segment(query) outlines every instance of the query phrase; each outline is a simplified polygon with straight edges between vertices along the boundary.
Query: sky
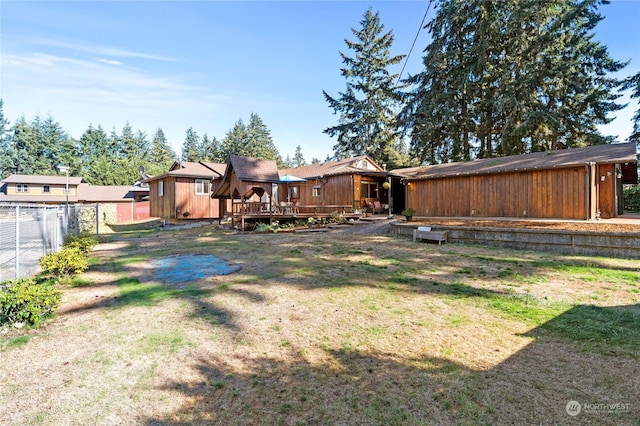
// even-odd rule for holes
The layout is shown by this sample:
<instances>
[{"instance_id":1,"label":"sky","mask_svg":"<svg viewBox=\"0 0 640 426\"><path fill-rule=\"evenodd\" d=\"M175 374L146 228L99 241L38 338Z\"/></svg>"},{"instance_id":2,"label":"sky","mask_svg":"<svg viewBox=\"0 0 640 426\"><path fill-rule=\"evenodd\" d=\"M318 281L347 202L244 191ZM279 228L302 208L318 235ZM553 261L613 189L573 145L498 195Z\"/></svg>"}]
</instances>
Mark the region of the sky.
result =
<instances>
[{"instance_id":1,"label":"sky","mask_svg":"<svg viewBox=\"0 0 640 426\"><path fill-rule=\"evenodd\" d=\"M345 79L340 75L341 61L339 51L351 55L343 39L356 40L350 29L358 29L367 9L379 12L385 32L391 30L395 36L392 55L408 54L415 39L415 47L407 60L390 71L398 73L405 67L402 77L420 72L422 52L429 42L428 32L419 30L428 5L428 1L129 1L22 1L1 0L0 5L0 96L4 103L4 116L13 124L21 115L30 121L36 116L51 117L62 125L71 137L79 139L89 125L100 126L109 134L113 128L119 133L127 122L136 130L143 130L150 139L158 128L162 129L176 154L180 154L187 130L192 127L201 138L204 134L221 140L240 118L247 124L251 113L258 114L271 132L274 143L283 157L293 157L298 144L307 162L314 158L322 160L333 153L334 140L322 132L338 121L323 96L323 90L335 98L346 88ZM640 0L613 0L600 11L605 17L596 30L596 38L608 47L612 58L631 63L617 76L625 77L640 71L640 38L636 29L640 18ZM605 134L617 136L621 142L631 134L631 119L639 103L626 95L620 100L631 105L614 115L617 119L601 129ZM435 16L433 5L427 15L427 21Z\"/></svg>"}]
</instances>

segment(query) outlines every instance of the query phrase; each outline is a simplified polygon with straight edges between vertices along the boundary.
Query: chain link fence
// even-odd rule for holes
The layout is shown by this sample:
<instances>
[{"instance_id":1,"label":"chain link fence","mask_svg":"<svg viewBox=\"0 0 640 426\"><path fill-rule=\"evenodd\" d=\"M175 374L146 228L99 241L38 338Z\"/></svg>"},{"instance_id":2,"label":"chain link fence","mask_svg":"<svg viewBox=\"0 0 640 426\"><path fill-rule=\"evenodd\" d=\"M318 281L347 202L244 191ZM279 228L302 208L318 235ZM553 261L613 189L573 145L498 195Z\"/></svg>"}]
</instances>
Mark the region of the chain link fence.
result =
<instances>
[{"instance_id":1,"label":"chain link fence","mask_svg":"<svg viewBox=\"0 0 640 426\"><path fill-rule=\"evenodd\" d=\"M0 205L0 281L31 276L39 271L39 260L41 256L58 251L62 246L64 236L69 230L65 223L65 206L5 205Z\"/></svg>"},{"instance_id":2,"label":"chain link fence","mask_svg":"<svg viewBox=\"0 0 640 426\"><path fill-rule=\"evenodd\" d=\"M120 204L112 203L78 204L55 206L28 204L8 204L0 205L0 282L10 279L29 277L39 272L39 260L41 256L61 250L66 235L70 233L74 234L87 233L98 235L110 232L113 225L148 218L148 202Z\"/></svg>"}]
</instances>

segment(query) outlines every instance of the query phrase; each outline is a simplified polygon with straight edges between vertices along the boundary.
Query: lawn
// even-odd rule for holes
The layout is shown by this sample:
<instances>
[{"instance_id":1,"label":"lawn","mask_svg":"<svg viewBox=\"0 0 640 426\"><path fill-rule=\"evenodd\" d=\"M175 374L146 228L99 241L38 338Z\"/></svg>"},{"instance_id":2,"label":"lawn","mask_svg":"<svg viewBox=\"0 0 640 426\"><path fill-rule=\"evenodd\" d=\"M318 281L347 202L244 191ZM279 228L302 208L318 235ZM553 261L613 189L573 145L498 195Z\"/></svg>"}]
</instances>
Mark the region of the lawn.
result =
<instances>
[{"instance_id":1,"label":"lawn","mask_svg":"<svg viewBox=\"0 0 640 426\"><path fill-rule=\"evenodd\" d=\"M58 315L39 330L2 330L0 337L0 424L382 424L637 424L640 413L640 261L572 256L448 244L440 246L381 236L341 232L302 234L232 234L210 226L184 230L115 234L96 247L89 270L65 289ZM241 269L234 273L186 282L162 282L150 267L150 260L180 254L214 255Z\"/></svg>"}]
</instances>

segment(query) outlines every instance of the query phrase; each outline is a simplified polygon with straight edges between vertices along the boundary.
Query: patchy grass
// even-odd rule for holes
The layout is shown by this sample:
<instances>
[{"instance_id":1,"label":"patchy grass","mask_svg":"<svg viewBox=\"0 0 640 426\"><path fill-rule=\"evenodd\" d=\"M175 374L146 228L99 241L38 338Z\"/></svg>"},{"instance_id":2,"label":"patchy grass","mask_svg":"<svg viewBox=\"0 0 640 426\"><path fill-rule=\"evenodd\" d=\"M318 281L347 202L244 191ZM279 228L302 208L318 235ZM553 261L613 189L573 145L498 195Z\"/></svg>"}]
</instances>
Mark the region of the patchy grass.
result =
<instances>
[{"instance_id":1,"label":"patchy grass","mask_svg":"<svg viewBox=\"0 0 640 426\"><path fill-rule=\"evenodd\" d=\"M336 233L306 235L281 233L265 235L224 233L210 226L187 230L138 234L132 228L95 248L96 260L78 282L66 287L58 317L34 334L4 328L0 348L4 361L0 366L0 416L18 424L389 424L406 425L437 424L633 424L640 414L639 319L640 301L638 274L640 262L554 255L453 245L425 245L385 237ZM242 267L237 273L180 284L159 283L145 266L151 258L180 253L213 254ZM616 402L630 407L613 412L583 411L576 420L564 410L570 399L585 404Z\"/></svg>"}]
</instances>

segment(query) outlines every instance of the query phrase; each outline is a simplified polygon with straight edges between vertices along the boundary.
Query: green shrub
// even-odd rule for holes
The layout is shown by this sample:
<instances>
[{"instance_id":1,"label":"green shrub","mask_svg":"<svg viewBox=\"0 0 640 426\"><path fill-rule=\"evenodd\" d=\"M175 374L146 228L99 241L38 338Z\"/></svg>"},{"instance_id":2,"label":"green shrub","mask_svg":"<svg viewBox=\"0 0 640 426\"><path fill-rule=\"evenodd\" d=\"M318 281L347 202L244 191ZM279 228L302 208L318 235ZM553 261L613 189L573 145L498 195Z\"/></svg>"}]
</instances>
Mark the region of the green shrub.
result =
<instances>
[{"instance_id":1,"label":"green shrub","mask_svg":"<svg viewBox=\"0 0 640 426\"><path fill-rule=\"evenodd\" d=\"M39 283L32 279L17 279L19 280L5 281L0 286L0 324L9 323L27 323L31 325L36 325L54 313L60 301L60 292L53 284Z\"/></svg>"},{"instance_id":2,"label":"green shrub","mask_svg":"<svg viewBox=\"0 0 640 426\"><path fill-rule=\"evenodd\" d=\"M628 187L624 189L623 193L624 209L630 211L636 212L640 211L640 185L633 185L635 186Z\"/></svg>"},{"instance_id":3,"label":"green shrub","mask_svg":"<svg viewBox=\"0 0 640 426\"><path fill-rule=\"evenodd\" d=\"M74 247L64 247L60 252L54 253L41 257L40 261L40 265L44 273L48 275L58 276L71 275L75 275L84 271L88 268L88 258L86 254L82 252L80 248Z\"/></svg>"},{"instance_id":4,"label":"green shrub","mask_svg":"<svg viewBox=\"0 0 640 426\"><path fill-rule=\"evenodd\" d=\"M274 220L272 225L271 225L264 223L261 222L257 224L255 228L255 232L261 233L265 233L270 232L277 233L280 228L279 222Z\"/></svg>"},{"instance_id":5,"label":"green shrub","mask_svg":"<svg viewBox=\"0 0 640 426\"><path fill-rule=\"evenodd\" d=\"M92 250L94 246L98 243L97 239L93 236L89 234L79 234L77 235L70 235L65 238L64 247L74 248L78 248L81 252L85 254L89 254Z\"/></svg>"}]
</instances>

